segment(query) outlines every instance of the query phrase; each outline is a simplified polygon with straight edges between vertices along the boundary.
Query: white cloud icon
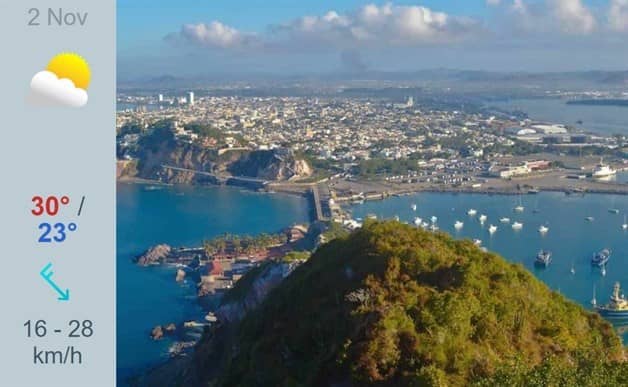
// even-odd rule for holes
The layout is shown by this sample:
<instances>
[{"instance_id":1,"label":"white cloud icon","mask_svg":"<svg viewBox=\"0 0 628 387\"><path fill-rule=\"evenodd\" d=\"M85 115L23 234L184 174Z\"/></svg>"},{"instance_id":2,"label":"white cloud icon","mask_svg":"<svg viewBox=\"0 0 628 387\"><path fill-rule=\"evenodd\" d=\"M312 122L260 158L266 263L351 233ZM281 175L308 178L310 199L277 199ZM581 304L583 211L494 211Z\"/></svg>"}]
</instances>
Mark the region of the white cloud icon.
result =
<instances>
[{"instance_id":1,"label":"white cloud icon","mask_svg":"<svg viewBox=\"0 0 628 387\"><path fill-rule=\"evenodd\" d=\"M29 96L29 102L34 105L43 106L53 106L82 107L87 103L88 99L87 92L81 88L77 88L71 80L64 78L60 79L53 72L47 71L41 71L34 75L31 81L30 86L31 92Z\"/></svg>"}]
</instances>

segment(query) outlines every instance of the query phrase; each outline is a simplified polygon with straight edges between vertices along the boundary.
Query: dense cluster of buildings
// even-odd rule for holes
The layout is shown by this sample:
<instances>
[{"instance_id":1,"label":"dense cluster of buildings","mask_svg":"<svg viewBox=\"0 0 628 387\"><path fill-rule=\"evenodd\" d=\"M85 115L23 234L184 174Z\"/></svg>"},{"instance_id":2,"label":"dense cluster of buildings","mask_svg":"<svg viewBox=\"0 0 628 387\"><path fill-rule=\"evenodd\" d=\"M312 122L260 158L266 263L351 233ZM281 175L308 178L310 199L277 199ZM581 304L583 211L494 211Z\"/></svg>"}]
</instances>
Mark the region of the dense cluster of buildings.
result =
<instances>
[{"instance_id":1,"label":"dense cluster of buildings","mask_svg":"<svg viewBox=\"0 0 628 387\"><path fill-rule=\"evenodd\" d=\"M458 111L434 110L417 106L410 97L404 104L382 99L355 98L261 97L223 97L199 96L190 91L184 96L166 96L147 97L119 96L119 104L130 108L119 111L117 118L118 129L131 124L146 128L159 120L170 120L174 123L177 135L182 141L196 142L209 147L218 145L185 129L188 123L206 124L233 141L219 146L237 146L253 149L291 148L348 170L362 160L377 159L397 160L410 159L419 166L423 164L441 179L454 181L467 172L475 172L483 168L480 163L496 159L509 153L509 149L521 143L529 143L538 146L562 144L569 146L597 145L613 147L615 138L603 138L572 132L562 125L517 120L504 114L498 117ZM529 163L520 165L495 167L489 173L502 177L512 177L536 170ZM401 176L388 176L389 180L429 178L417 171ZM118 140L120 146L128 145L137 140L137 136L126 136Z\"/></svg>"}]
</instances>

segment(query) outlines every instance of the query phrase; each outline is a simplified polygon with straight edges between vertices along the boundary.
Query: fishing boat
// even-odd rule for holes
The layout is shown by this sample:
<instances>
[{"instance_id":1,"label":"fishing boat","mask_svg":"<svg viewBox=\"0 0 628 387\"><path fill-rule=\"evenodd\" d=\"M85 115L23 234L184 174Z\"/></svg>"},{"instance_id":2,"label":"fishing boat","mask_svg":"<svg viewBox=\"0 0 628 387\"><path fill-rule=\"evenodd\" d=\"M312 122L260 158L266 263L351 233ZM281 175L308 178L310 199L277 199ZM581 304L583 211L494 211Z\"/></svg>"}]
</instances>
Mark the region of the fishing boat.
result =
<instances>
[{"instance_id":1,"label":"fishing boat","mask_svg":"<svg viewBox=\"0 0 628 387\"><path fill-rule=\"evenodd\" d=\"M469 209L467 212L468 215L471 216L475 216L477 214L477 210L473 209Z\"/></svg>"},{"instance_id":2,"label":"fishing boat","mask_svg":"<svg viewBox=\"0 0 628 387\"><path fill-rule=\"evenodd\" d=\"M612 208L608 210L609 213L614 214L619 214L620 211L621 210Z\"/></svg>"},{"instance_id":3,"label":"fishing boat","mask_svg":"<svg viewBox=\"0 0 628 387\"><path fill-rule=\"evenodd\" d=\"M512 225L512 229L515 230L521 230L523 228L523 224L519 222L514 222Z\"/></svg>"},{"instance_id":4,"label":"fishing boat","mask_svg":"<svg viewBox=\"0 0 628 387\"><path fill-rule=\"evenodd\" d=\"M549 229L547 226L543 225L541 225L538 230L540 234L548 234L546 233L550 230Z\"/></svg>"},{"instance_id":5,"label":"fishing boat","mask_svg":"<svg viewBox=\"0 0 628 387\"><path fill-rule=\"evenodd\" d=\"M487 218L487 216L483 214L481 216L480 214L479 220L481 224L484 224L486 222Z\"/></svg>"},{"instance_id":6,"label":"fishing boat","mask_svg":"<svg viewBox=\"0 0 628 387\"><path fill-rule=\"evenodd\" d=\"M497 230L497 226L495 226L491 224L488 229L488 230L490 234L494 234Z\"/></svg>"},{"instance_id":7,"label":"fishing boat","mask_svg":"<svg viewBox=\"0 0 628 387\"><path fill-rule=\"evenodd\" d=\"M454 225L454 228L457 230L459 230L463 228L464 227L464 223L460 221L456 221Z\"/></svg>"},{"instance_id":8,"label":"fishing boat","mask_svg":"<svg viewBox=\"0 0 628 387\"><path fill-rule=\"evenodd\" d=\"M585 220L589 222L593 222L595 220L594 217L590 216L586 217Z\"/></svg>"},{"instance_id":9,"label":"fishing boat","mask_svg":"<svg viewBox=\"0 0 628 387\"><path fill-rule=\"evenodd\" d=\"M593 255L591 262L592 265L597 266L603 268L607 264L610 259L611 254L611 250L607 248L606 248L602 250Z\"/></svg>"},{"instance_id":10,"label":"fishing boat","mask_svg":"<svg viewBox=\"0 0 628 387\"><path fill-rule=\"evenodd\" d=\"M541 250L537 255L535 260L535 264L536 266L547 267L549 266L552 260L552 253L549 251Z\"/></svg>"},{"instance_id":11,"label":"fishing boat","mask_svg":"<svg viewBox=\"0 0 628 387\"><path fill-rule=\"evenodd\" d=\"M510 221L510 218L506 217L504 217L500 219L500 222L503 223L510 223L511 219Z\"/></svg>"},{"instance_id":12,"label":"fishing boat","mask_svg":"<svg viewBox=\"0 0 628 387\"><path fill-rule=\"evenodd\" d=\"M628 318L628 300L626 300L625 295L621 293L620 283L616 282L613 288L613 292L608 303L604 305L598 306L594 302L594 308L601 316L609 318L617 318L621 319ZM595 302L595 295L594 300Z\"/></svg>"}]
</instances>

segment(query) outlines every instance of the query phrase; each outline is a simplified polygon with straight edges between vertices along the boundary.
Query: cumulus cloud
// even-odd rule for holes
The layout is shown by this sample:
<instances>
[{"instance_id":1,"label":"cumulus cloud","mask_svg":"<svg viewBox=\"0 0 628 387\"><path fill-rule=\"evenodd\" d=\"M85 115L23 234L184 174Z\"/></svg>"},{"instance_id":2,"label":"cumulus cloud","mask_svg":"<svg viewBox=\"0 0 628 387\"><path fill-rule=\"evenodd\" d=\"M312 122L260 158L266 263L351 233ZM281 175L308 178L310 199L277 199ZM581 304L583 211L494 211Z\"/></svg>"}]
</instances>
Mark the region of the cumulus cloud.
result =
<instances>
[{"instance_id":1,"label":"cumulus cloud","mask_svg":"<svg viewBox=\"0 0 628 387\"><path fill-rule=\"evenodd\" d=\"M356 44L415 45L452 42L466 39L482 30L480 23L470 18L453 16L442 12L438 12L422 6L397 6L390 3L380 6L370 4L344 16L332 10L323 16L306 16L275 27L274 31L287 37L312 41L319 40L338 46L351 47Z\"/></svg>"},{"instance_id":2,"label":"cumulus cloud","mask_svg":"<svg viewBox=\"0 0 628 387\"><path fill-rule=\"evenodd\" d=\"M550 0L549 4L553 11L555 16L559 22L561 28L565 33L574 34L588 34L594 31L596 27L596 20L591 11L583 4L581 0Z\"/></svg>"},{"instance_id":3,"label":"cumulus cloud","mask_svg":"<svg viewBox=\"0 0 628 387\"><path fill-rule=\"evenodd\" d=\"M203 23L193 24L187 24L183 25L178 33L171 34L166 37L167 40L174 41L182 40L199 46L211 48L237 48L253 44L256 38L253 34L244 33L234 28L217 21L213 21L208 24Z\"/></svg>"},{"instance_id":4,"label":"cumulus cloud","mask_svg":"<svg viewBox=\"0 0 628 387\"><path fill-rule=\"evenodd\" d=\"M513 0L506 3L501 1L498 5L500 9L505 10L503 17L506 21L507 27L517 32L522 32L532 34L546 34L550 33L560 35L589 35L595 31L598 23L592 11L580 0L548 0L537 2L533 2L526 0Z\"/></svg>"},{"instance_id":5,"label":"cumulus cloud","mask_svg":"<svg viewBox=\"0 0 628 387\"><path fill-rule=\"evenodd\" d=\"M608 19L611 29L621 32L628 32L628 0L611 0L610 6L608 14Z\"/></svg>"},{"instance_id":6,"label":"cumulus cloud","mask_svg":"<svg viewBox=\"0 0 628 387\"><path fill-rule=\"evenodd\" d=\"M87 91L76 87L72 81L64 78L60 79L54 73L47 71L41 71L34 75L31 81L30 87L31 91L29 97L29 103L41 106L54 106L81 107L87 104L88 98Z\"/></svg>"},{"instance_id":7,"label":"cumulus cloud","mask_svg":"<svg viewBox=\"0 0 628 387\"><path fill-rule=\"evenodd\" d=\"M305 16L286 22L270 26L267 32L257 35L243 32L217 21L206 24L187 24L182 26L181 30L166 37L168 41L185 42L208 48L227 49L256 46L267 48L287 48L319 46L330 46L341 50L352 49L357 45L401 45L405 46L453 42L467 39L482 31L481 23L471 18L453 16L442 12L438 12L422 6L397 6L390 3L381 6L370 4L348 13L342 14L332 10L321 16Z\"/></svg>"}]
</instances>

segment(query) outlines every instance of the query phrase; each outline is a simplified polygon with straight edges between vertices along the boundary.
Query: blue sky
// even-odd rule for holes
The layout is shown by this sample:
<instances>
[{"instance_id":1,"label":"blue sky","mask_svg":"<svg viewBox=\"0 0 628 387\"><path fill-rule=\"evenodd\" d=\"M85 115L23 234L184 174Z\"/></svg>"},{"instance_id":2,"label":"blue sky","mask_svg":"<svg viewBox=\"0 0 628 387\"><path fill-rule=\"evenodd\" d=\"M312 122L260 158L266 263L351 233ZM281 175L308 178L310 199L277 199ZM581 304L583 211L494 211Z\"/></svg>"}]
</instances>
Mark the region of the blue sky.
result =
<instances>
[{"instance_id":1,"label":"blue sky","mask_svg":"<svg viewBox=\"0 0 628 387\"><path fill-rule=\"evenodd\" d=\"M468 69L550 71L599 69L622 69L628 61L628 49L624 48L628 35L628 0L400 0L392 2L349 0L329 1L262 0L118 0L117 38L120 76L124 78L169 74L187 76L215 73L243 74L252 73L314 73L341 71L384 70L392 71L442 67Z\"/></svg>"}]
</instances>

